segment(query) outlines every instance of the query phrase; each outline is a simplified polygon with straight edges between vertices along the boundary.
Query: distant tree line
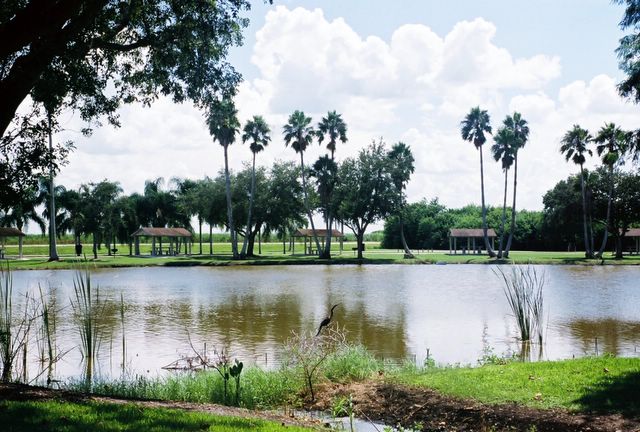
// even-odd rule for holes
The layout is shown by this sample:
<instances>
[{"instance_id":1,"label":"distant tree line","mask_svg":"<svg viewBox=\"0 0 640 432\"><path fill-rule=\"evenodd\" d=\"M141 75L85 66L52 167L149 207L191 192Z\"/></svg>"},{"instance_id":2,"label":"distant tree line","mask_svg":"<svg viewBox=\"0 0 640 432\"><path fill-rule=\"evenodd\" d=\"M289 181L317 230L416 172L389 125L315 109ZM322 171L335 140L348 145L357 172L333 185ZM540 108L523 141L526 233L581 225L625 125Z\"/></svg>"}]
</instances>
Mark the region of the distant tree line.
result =
<instances>
[{"instance_id":1,"label":"distant tree line","mask_svg":"<svg viewBox=\"0 0 640 432\"><path fill-rule=\"evenodd\" d=\"M521 250L580 250L584 242L581 176L577 174L559 182L543 196L544 209L540 211L519 210L513 238L513 248ZM482 207L470 205L457 209L449 209L434 198L409 204L405 207L403 224L408 245L413 249L448 249L449 230L453 228L477 228L482 225ZM605 250L615 251L616 257L621 258L625 248L625 236L629 228L640 227L640 172L615 172L613 183L615 192L612 201L609 225L610 234ZM585 194L588 198L594 236L602 237L607 225L607 214L609 191L609 172L607 167L601 167L593 171L584 170L585 184ZM383 248L403 249L397 216L393 216L385 220L382 244ZM489 206L486 210L487 225L496 230L497 235L501 235L502 208ZM508 232L511 228L507 226L503 229ZM509 208L506 215L511 216Z\"/></svg>"}]
</instances>

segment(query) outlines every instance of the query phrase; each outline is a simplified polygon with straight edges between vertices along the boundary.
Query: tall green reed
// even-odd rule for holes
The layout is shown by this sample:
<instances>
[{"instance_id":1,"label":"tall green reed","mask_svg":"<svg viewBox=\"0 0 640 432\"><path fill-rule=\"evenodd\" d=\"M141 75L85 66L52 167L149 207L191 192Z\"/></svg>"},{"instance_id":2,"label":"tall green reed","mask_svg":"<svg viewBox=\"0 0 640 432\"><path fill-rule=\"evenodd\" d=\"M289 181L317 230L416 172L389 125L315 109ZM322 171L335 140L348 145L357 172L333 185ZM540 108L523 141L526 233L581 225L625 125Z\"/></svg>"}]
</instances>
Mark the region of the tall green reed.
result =
<instances>
[{"instance_id":1,"label":"tall green reed","mask_svg":"<svg viewBox=\"0 0 640 432\"><path fill-rule=\"evenodd\" d=\"M545 283L545 277L544 272L538 272L534 266L512 266L510 272L506 273L500 268L493 272L504 280L504 285L503 289L510 308L514 316L520 335L520 339L524 342L529 342L536 338L538 343L542 345L543 339L544 304L543 297L543 287Z\"/></svg>"},{"instance_id":2,"label":"tall green reed","mask_svg":"<svg viewBox=\"0 0 640 432\"><path fill-rule=\"evenodd\" d=\"M79 347L85 363L85 380L88 385L92 383L94 364L97 358L98 350L101 338L98 323L98 319L104 309L105 302L100 296L99 286L94 289L91 282L91 274L88 268L84 268L76 271L73 282L74 288L74 298L71 299L71 304L74 312L80 338L80 343Z\"/></svg>"}]
</instances>

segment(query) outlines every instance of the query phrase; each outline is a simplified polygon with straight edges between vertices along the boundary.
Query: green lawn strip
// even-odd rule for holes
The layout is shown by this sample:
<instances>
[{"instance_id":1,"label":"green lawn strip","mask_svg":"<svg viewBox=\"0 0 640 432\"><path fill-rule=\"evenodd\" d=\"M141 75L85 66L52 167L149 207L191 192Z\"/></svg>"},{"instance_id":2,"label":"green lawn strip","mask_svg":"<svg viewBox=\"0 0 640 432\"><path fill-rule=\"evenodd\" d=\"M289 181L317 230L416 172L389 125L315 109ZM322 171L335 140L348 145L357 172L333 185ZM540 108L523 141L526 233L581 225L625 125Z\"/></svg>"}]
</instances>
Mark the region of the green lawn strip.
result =
<instances>
[{"instance_id":1,"label":"green lawn strip","mask_svg":"<svg viewBox=\"0 0 640 432\"><path fill-rule=\"evenodd\" d=\"M627 358L598 357L563 361L522 363L513 362L502 365L489 365L478 367L429 368L418 370L406 370L392 374L391 379L410 386L427 387L448 395L471 399L490 404L516 403L537 408L563 408L574 411L599 412L618 412L634 416L640 416L640 358Z\"/></svg>"},{"instance_id":2,"label":"green lawn strip","mask_svg":"<svg viewBox=\"0 0 640 432\"><path fill-rule=\"evenodd\" d=\"M96 432L105 431L159 432L172 431L213 431L217 432L248 431L276 432L281 431L307 431L312 429L290 426L283 426L276 423L255 419L221 416L211 414L162 408L147 408L132 404L116 404L92 402L23 401L0 401L0 423L3 431L9 432L28 431L92 431Z\"/></svg>"}]
</instances>

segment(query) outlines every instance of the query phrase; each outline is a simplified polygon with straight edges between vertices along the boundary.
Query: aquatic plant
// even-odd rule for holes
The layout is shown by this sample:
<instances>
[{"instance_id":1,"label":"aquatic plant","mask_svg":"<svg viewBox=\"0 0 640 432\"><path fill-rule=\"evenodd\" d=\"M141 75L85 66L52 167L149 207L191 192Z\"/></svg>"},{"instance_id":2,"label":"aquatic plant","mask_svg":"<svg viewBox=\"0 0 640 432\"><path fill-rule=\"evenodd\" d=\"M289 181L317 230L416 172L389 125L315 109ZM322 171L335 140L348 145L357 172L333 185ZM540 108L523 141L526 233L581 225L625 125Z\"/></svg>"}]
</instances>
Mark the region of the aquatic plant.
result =
<instances>
[{"instance_id":1,"label":"aquatic plant","mask_svg":"<svg viewBox=\"0 0 640 432\"><path fill-rule=\"evenodd\" d=\"M79 347L86 366L85 373L86 383L90 385L93 374L93 366L97 356L99 344L101 339L98 324L98 319L104 309L104 301L100 296L99 286L97 286L93 289L91 281L91 274L89 268L85 267L84 269L76 271L73 282L74 290L74 298L71 299L71 304L74 312L80 338L80 343Z\"/></svg>"},{"instance_id":2,"label":"aquatic plant","mask_svg":"<svg viewBox=\"0 0 640 432\"><path fill-rule=\"evenodd\" d=\"M544 272L538 272L534 266L529 265L527 266L511 266L511 271L506 273L500 268L493 272L504 280L504 285L503 289L508 303L516 321L520 334L521 341L530 341L536 336L539 344L542 344L543 338L543 322L544 318L543 313L543 287L545 283L545 277Z\"/></svg>"}]
</instances>

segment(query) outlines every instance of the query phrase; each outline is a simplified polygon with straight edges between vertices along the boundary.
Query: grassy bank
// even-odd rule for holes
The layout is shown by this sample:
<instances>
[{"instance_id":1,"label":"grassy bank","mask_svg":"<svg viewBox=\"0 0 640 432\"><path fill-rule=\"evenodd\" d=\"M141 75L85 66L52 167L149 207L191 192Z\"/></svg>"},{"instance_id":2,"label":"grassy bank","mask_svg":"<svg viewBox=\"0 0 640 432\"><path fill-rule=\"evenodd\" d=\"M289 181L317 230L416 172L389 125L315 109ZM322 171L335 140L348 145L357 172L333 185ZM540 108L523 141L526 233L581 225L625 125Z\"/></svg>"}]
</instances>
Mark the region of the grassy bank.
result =
<instances>
[{"instance_id":1,"label":"grassy bank","mask_svg":"<svg viewBox=\"0 0 640 432\"><path fill-rule=\"evenodd\" d=\"M491 264L497 262L484 255L475 255L449 254L443 251L429 252L416 252L414 259L404 259L401 251L376 248L377 244L368 245L363 260L357 260L352 250L356 243L346 243L342 252L336 249L331 260L321 260L316 256L307 256L299 254L283 253L281 244L271 243L264 245L261 255L245 260L234 261L231 257L230 244L225 243L215 246L213 255L205 254L194 254L190 256L164 256L152 257L143 247L143 255L139 257L128 256L125 248L121 249L116 256L108 256L104 249L98 254L98 259L94 260L91 254L86 255L94 267L182 266L270 265L338 264ZM559 252L513 251L509 259L501 262L521 264L539 264L562 265L566 264L585 265L640 265L640 255L626 256L620 261L607 254L604 260L585 260L581 252ZM42 246L37 255L29 255L30 249L25 249L25 259L15 259L17 252L7 246L7 255L13 269L69 269L77 265L78 259L71 250L67 251L63 248L59 248L60 262L47 262L46 248ZM194 247L193 252L199 251Z\"/></svg>"},{"instance_id":2,"label":"grassy bank","mask_svg":"<svg viewBox=\"0 0 640 432\"><path fill-rule=\"evenodd\" d=\"M635 417L640 416L640 358L617 358L604 356L599 357L568 360L524 363L520 362L511 362L501 365L489 365L473 368L428 368L424 369L408 368L392 375L391 379L396 382L411 386L431 388L445 394L462 398L473 399L483 403L494 404L514 403L537 408L563 408L574 411L609 413L620 413Z\"/></svg>"},{"instance_id":3,"label":"grassy bank","mask_svg":"<svg viewBox=\"0 0 640 432\"><path fill-rule=\"evenodd\" d=\"M435 390L442 394L489 404L504 404L515 403L522 406L545 409L560 408L576 412L620 413L640 418L640 358L620 358L606 356L557 361L533 362L508 361L503 364L490 364L477 367L417 367L413 365L393 366L377 360L364 348L350 347L327 359L321 368L318 382L337 384L380 379L380 371L384 371L384 380L390 383ZM136 381L103 383L94 386L93 391L101 395L131 398L223 403L222 381L216 372L176 375L152 380L140 379ZM270 372L251 366L243 375L240 406L250 408L273 408L285 406L300 406L305 397L305 386L299 370L291 366Z\"/></svg>"},{"instance_id":4,"label":"grassy bank","mask_svg":"<svg viewBox=\"0 0 640 432\"><path fill-rule=\"evenodd\" d=\"M295 431L299 432L311 430L293 426L284 426L276 423L253 419L221 416L190 411L159 408L145 408L132 404L120 404L88 402L28 401L6 401L0 401L0 422L2 430L15 432L54 431L84 432L89 430L97 432L106 431L118 431L145 432L196 431L233 432L241 430L248 430L264 432Z\"/></svg>"}]
</instances>

